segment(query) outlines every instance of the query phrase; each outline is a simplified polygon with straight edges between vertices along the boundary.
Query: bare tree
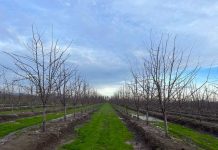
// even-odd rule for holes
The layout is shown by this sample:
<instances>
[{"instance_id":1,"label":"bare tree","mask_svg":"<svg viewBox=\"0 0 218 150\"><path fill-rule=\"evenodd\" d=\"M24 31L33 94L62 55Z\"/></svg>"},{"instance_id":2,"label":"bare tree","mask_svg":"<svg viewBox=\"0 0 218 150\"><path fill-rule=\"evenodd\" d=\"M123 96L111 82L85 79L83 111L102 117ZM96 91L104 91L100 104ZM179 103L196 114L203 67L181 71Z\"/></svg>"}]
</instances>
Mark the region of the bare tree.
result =
<instances>
[{"instance_id":1,"label":"bare tree","mask_svg":"<svg viewBox=\"0 0 218 150\"><path fill-rule=\"evenodd\" d=\"M69 96L68 88L67 87L68 82L69 84L70 79L72 79L73 72L75 72L75 67L71 65L70 65L67 69L65 64L62 64L62 68L61 66L59 77L58 80L56 84L56 89L58 97L60 100L60 101L64 107L64 121L66 121L67 107L67 99Z\"/></svg>"},{"instance_id":2,"label":"bare tree","mask_svg":"<svg viewBox=\"0 0 218 150\"><path fill-rule=\"evenodd\" d=\"M148 72L146 64L144 64L144 67L142 73L142 78L140 82L139 83L142 89L142 95L145 101L146 115L146 123L149 124L149 107L150 103L148 103L152 100L153 100L155 94L154 83L150 76L149 72Z\"/></svg>"},{"instance_id":3,"label":"bare tree","mask_svg":"<svg viewBox=\"0 0 218 150\"><path fill-rule=\"evenodd\" d=\"M76 73L75 78L75 83L73 85L74 95L72 101L73 99L74 113L74 117L75 117L76 103L78 103L80 99L81 95L82 80L81 79L80 75L77 75Z\"/></svg>"},{"instance_id":4,"label":"bare tree","mask_svg":"<svg viewBox=\"0 0 218 150\"><path fill-rule=\"evenodd\" d=\"M138 79L138 75L137 75L132 72L133 78L134 76L134 80L129 86L130 90L131 88L131 92L133 95L133 99L136 109L136 114L137 112L136 116L137 114L137 119L139 119L139 113L140 105L140 101L139 86Z\"/></svg>"},{"instance_id":5,"label":"bare tree","mask_svg":"<svg viewBox=\"0 0 218 150\"><path fill-rule=\"evenodd\" d=\"M164 127L166 136L168 136L167 111L168 104L172 99L178 90L179 91L180 91L187 87L195 77L197 72L200 68L197 66L193 68L190 72L189 68L188 70L189 56L185 60L184 57L183 52L179 51L176 47L176 37L172 39L170 35L166 35L166 39L163 34L157 44L155 44L151 37L150 46L148 50L149 56L149 57L145 59L145 64L147 64L146 70L147 69L154 83L157 94L158 99L160 108L164 118Z\"/></svg>"},{"instance_id":6,"label":"bare tree","mask_svg":"<svg viewBox=\"0 0 218 150\"><path fill-rule=\"evenodd\" d=\"M41 34L32 27L32 37L31 42L26 44L26 49L27 47L28 52L23 55L15 53L12 53L4 52L8 55L14 60L14 64L16 67L16 69L5 67L6 68L12 71L22 79L30 81L36 88L41 101L43 106L43 115L42 130L46 132L46 105L50 95L53 89L59 78L59 74L62 64L67 61L65 60L68 58L65 54L70 45L66 46L64 49L57 45L59 44L58 40L55 41L53 38L53 31L52 34L51 44L49 45L43 41Z\"/></svg>"},{"instance_id":7,"label":"bare tree","mask_svg":"<svg viewBox=\"0 0 218 150\"><path fill-rule=\"evenodd\" d=\"M33 113L34 111L34 103L37 98L36 92L37 94L38 92L37 93L36 89L34 89L34 85L30 82L29 88L27 90L29 91L30 99L31 99L30 103L30 107L32 111ZM35 92L33 91L35 90Z\"/></svg>"},{"instance_id":8,"label":"bare tree","mask_svg":"<svg viewBox=\"0 0 218 150\"><path fill-rule=\"evenodd\" d=\"M5 91L4 90L5 97L7 95L9 102L11 106L11 110L13 113L14 109L14 95L13 97L14 91L14 86L15 82L11 79L12 80L11 83L7 77L6 78L6 73L7 72L3 71L3 77L4 83L5 89L4 87Z\"/></svg>"}]
</instances>

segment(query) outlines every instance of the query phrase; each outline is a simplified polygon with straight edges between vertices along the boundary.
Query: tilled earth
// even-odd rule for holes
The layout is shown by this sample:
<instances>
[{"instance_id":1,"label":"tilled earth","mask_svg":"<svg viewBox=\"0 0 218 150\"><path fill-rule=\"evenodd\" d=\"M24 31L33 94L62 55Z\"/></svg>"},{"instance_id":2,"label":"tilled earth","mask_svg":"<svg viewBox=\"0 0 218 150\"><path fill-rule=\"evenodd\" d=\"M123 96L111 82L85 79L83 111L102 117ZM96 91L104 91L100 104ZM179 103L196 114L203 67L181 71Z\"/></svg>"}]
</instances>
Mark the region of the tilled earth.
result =
<instances>
[{"instance_id":1,"label":"tilled earth","mask_svg":"<svg viewBox=\"0 0 218 150\"><path fill-rule=\"evenodd\" d=\"M74 132L73 128L78 124L82 123L86 121L90 118L90 114L93 112L88 112L90 113L85 113L81 114L79 113L74 117L72 116L67 118L67 121L63 121L63 119L59 119L54 121L49 121L51 122L47 123L47 128L46 132L42 132L40 127L36 127L25 129L12 135L5 141L1 143L0 144L0 149L3 150L52 150L56 149L57 146L66 138L74 136Z\"/></svg>"},{"instance_id":2,"label":"tilled earth","mask_svg":"<svg viewBox=\"0 0 218 150\"><path fill-rule=\"evenodd\" d=\"M148 125L143 121L141 120L137 120L136 118L132 118L117 110L119 115L121 116L122 120L126 123L130 130L132 130L135 134L135 142L138 144L133 144L135 150L142 150L153 149L180 150L193 150L197 149L195 145L191 145L183 142L183 141L176 139L170 138L166 138L164 132L161 130L152 126Z\"/></svg>"}]
</instances>

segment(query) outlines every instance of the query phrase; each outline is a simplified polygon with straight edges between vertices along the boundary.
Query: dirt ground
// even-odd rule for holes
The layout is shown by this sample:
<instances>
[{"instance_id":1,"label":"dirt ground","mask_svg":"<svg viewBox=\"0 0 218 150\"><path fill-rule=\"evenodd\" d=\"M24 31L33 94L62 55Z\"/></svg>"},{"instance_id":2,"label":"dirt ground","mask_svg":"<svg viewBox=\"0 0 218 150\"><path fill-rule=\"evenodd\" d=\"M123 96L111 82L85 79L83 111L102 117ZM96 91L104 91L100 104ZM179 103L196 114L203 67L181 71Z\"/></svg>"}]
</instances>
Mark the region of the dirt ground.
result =
<instances>
[{"instance_id":1,"label":"dirt ground","mask_svg":"<svg viewBox=\"0 0 218 150\"><path fill-rule=\"evenodd\" d=\"M0 149L3 150L52 150L56 149L57 146L63 142L64 142L64 139L72 138L74 136L74 132L73 128L78 124L82 123L88 120L90 117L91 111L90 113L86 113L80 114L81 113L76 114L75 118L72 116L68 118L66 122L65 122L61 119L53 121L47 123L47 128L46 132L43 133L40 128L41 127L34 127L26 129L20 132L18 132L10 136L7 140L0 144Z\"/></svg>"},{"instance_id":2,"label":"dirt ground","mask_svg":"<svg viewBox=\"0 0 218 150\"><path fill-rule=\"evenodd\" d=\"M134 139L131 141L126 142L131 145L132 145L134 150L152 150L151 146L147 143L145 142L143 137L138 134L137 130L130 125L126 122L125 118L123 118L119 113L117 114L121 117L120 118L122 121L128 128L133 134L134 135Z\"/></svg>"},{"instance_id":3,"label":"dirt ground","mask_svg":"<svg viewBox=\"0 0 218 150\"><path fill-rule=\"evenodd\" d=\"M75 117L71 116L68 117L66 123L61 119L54 120L47 123L47 132L42 132L40 126L34 126L12 134L4 139L0 143L0 150L55 150L59 146L73 139L75 135L74 128L79 125L89 120L90 116L92 112L87 113L78 113ZM120 118L126 125L131 132L134 133L134 138L132 141L128 141L127 143L133 145L134 150L145 150L158 149L181 150L191 150L195 149L195 148L180 141L170 138L166 138L163 132L151 126L147 126L144 121L137 120L120 112L117 112Z\"/></svg>"},{"instance_id":4,"label":"dirt ground","mask_svg":"<svg viewBox=\"0 0 218 150\"><path fill-rule=\"evenodd\" d=\"M137 118L132 118L129 116L128 116L117 110L118 114L127 125L129 129L133 131L135 134L135 140L133 143L134 149L137 150L157 149L172 150L193 150L197 149L194 145L190 145L180 140L171 138L166 138L164 132L161 130L152 126L148 125L146 125L145 121L139 120L135 119Z\"/></svg>"},{"instance_id":5,"label":"dirt ground","mask_svg":"<svg viewBox=\"0 0 218 150\"><path fill-rule=\"evenodd\" d=\"M28 117L37 116L35 115L40 115L43 113L41 112L18 112L20 113L12 114L0 114L0 123L9 121L13 121L17 119ZM59 109L55 110L48 110L47 113L52 113L59 112L63 109Z\"/></svg>"}]
</instances>

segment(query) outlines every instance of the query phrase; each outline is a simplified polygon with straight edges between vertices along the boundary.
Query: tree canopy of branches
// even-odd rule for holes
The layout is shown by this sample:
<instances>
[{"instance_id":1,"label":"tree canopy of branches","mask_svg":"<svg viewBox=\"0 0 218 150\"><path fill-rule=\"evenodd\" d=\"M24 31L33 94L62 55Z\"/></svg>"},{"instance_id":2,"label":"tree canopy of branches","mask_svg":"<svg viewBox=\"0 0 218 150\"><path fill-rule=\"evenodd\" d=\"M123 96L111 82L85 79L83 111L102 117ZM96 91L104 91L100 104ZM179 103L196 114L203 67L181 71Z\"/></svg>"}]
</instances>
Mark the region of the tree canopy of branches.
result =
<instances>
[{"instance_id":1,"label":"tree canopy of branches","mask_svg":"<svg viewBox=\"0 0 218 150\"><path fill-rule=\"evenodd\" d=\"M148 123L148 117L149 107L153 101L157 102L159 109L163 116L164 122L164 127L166 136L168 136L168 130L167 113L169 110L169 106L173 101L177 101L181 102L188 98L195 97L201 97L195 94L201 93L200 89L207 83L208 79L201 85L197 87L190 89L190 88L194 81L200 68L197 63L194 67L190 65L190 54L186 55L183 50L177 49L176 38L168 34L166 35L162 34L159 38L155 39L155 40L151 37L148 45L146 45L147 49L147 54L143 59L142 66L139 70L139 65L134 65L134 67L131 67L131 72L133 80L129 86L131 90L131 96L132 101L135 105L137 115L143 100L145 103L147 123ZM204 98L208 98L208 94L207 90L204 90Z\"/></svg>"},{"instance_id":2,"label":"tree canopy of branches","mask_svg":"<svg viewBox=\"0 0 218 150\"><path fill-rule=\"evenodd\" d=\"M67 53L66 55L67 50L69 47L69 45L64 48L62 48L57 44L59 44L58 40L54 40L53 37L53 33L52 36L51 43L49 44L44 41L43 40L41 34L37 31L32 28L32 37L30 42L26 44L27 53L23 54L25 55L14 53L12 53L4 52L12 58L16 67L16 69L14 69L6 67L6 68L10 70L20 77L20 80L27 80L29 81L36 87L38 96L40 97L43 107L43 120L42 127L44 132L46 129L46 105L50 95L57 85L57 83L62 85L64 81L65 83L65 78L60 84L59 80L60 76L60 70L62 69L62 65L67 61L68 55Z\"/></svg>"}]
</instances>

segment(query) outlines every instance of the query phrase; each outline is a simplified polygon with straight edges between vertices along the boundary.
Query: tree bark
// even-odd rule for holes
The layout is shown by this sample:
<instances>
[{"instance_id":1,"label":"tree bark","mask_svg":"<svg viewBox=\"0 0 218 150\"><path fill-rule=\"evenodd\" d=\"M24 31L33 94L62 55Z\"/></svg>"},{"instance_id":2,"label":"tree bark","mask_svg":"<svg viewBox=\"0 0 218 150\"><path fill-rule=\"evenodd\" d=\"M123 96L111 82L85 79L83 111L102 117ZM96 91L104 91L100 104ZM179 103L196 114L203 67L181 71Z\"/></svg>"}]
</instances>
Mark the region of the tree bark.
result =
<instances>
[{"instance_id":1,"label":"tree bark","mask_svg":"<svg viewBox=\"0 0 218 150\"><path fill-rule=\"evenodd\" d=\"M42 131L45 132L46 130L46 107L44 103L43 105L43 116L42 127Z\"/></svg>"},{"instance_id":2,"label":"tree bark","mask_svg":"<svg viewBox=\"0 0 218 150\"><path fill-rule=\"evenodd\" d=\"M139 108L137 106L137 118L139 121Z\"/></svg>"},{"instance_id":3,"label":"tree bark","mask_svg":"<svg viewBox=\"0 0 218 150\"><path fill-rule=\"evenodd\" d=\"M168 131L168 127L167 116L166 112L163 112L164 120L164 124L165 136L168 137L169 137Z\"/></svg>"},{"instance_id":4,"label":"tree bark","mask_svg":"<svg viewBox=\"0 0 218 150\"><path fill-rule=\"evenodd\" d=\"M146 123L148 126L149 122L148 117L149 119L148 109L146 112Z\"/></svg>"},{"instance_id":5,"label":"tree bark","mask_svg":"<svg viewBox=\"0 0 218 150\"><path fill-rule=\"evenodd\" d=\"M66 115L67 113L67 108L65 103L64 108L64 121L68 120L67 119Z\"/></svg>"}]
</instances>

